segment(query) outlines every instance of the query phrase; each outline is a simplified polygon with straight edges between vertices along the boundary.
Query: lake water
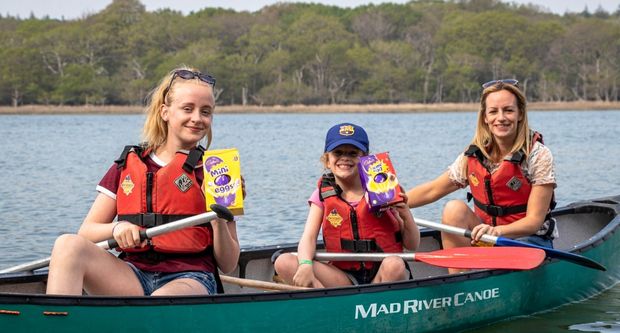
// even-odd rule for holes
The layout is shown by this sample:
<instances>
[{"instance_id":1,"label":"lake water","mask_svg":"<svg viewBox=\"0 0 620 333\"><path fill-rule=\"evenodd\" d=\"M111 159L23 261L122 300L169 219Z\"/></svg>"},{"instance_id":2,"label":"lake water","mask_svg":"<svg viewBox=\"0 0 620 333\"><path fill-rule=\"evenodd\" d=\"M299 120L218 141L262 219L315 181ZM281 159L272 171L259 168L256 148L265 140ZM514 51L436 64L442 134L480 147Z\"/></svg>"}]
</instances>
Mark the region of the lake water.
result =
<instances>
[{"instance_id":1,"label":"lake water","mask_svg":"<svg viewBox=\"0 0 620 333\"><path fill-rule=\"evenodd\" d=\"M401 183L407 189L437 176L461 153L473 135L476 118L475 112L457 113L371 114L250 114L216 115L213 124L214 138L212 148L236 147L240 151L242 170L246 183L245 216L237 223L241 246L269 245L297 241L302 232L307 212L306 200L314 188L322 170L319 158L323 150L325 133L330 126L345 121L362 125L369 132L371 152L389 151ZM140 115L7 115L0 118L0 269L49 256L54 239L62 233L76 232L96 194L95 186L125 145L138 142L144 117ZM620 194L620 128L620 111L581 111L539 112L531 111L530 126L544 134L545 142L554 153L558 185L556 196L560 206L579 200ZM496 324L477 331L492 332L562 332L571 331L594 332L620 332L620 285L583 303L565 306L546 313ZM465 198L465 191L459 191L434 204L413 210L414 216L438 221L443 203L452 198Z\"/></svg>"}]
</instances>

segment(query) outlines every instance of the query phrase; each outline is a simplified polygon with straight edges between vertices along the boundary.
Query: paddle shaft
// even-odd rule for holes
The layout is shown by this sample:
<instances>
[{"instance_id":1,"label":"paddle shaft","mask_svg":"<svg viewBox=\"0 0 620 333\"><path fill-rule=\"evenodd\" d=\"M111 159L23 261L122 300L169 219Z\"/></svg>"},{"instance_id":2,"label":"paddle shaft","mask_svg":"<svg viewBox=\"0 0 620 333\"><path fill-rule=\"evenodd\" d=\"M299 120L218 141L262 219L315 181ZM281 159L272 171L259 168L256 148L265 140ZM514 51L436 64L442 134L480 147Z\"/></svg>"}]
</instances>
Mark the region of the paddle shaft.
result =
<instances>
[{"instance_id":1,"label":"paddle shaft","mask_svg":"<svg viewBox=\"0 0 620 333\"><path fill-rule=\"evenodd\" d=\"M605 267L599 263L589 258L574 253L541 246L520 241L504 237L499 237L486 234L482 236L480 240L487 243L495 244L499 246L513 246L539 249L544 250L547 257L564 260L583 266L603 271L607 271ZM418 225L441 231L466 237L471 239L471 231L466 229L447 225L422 219L415 218L415 221Z\"/></svg>"},{"instance_id":2,"label":"paddle shaft","mask_svg":"<svg viewBox=\"0 0 620 333\"><path fill-rule=\"evenodd\" d=\"M216 218L220 217L230 221L234 218L230 211L219 205L217 211L211 207L214 211L200 214L151 228L143 230L140 232L141 240L148 239L187 227L194 226L206 223ZM50 261L50 257L15 266L0 271L0 274L36 270L48 266ZM105 250L117 247L117 242L113 239L105 240L95 244Z\"/></svg>"},{"instance_id":3,"label":"paddle shaft","mask_svg":"<svg viewBox=\"0 0 620 333\"><path fill-rule=\"evenodd\" d=\"M471 239L471 230L466 229L447 225L426 220L417 218L415 218L416 224L436 230L444 231L445 232L462 236ZM484 242L493 244L497 244L498 240L498 237L493 235L483 234L480 240Z\"/></svg>"},{"instance_id":4,"label":"paddle shaft","mask_svg":"<svg viewBox=\"0 0 620 333\"><path fill-rule=\"evenodd\" d=\"M479 269L502 269L525 270L535 268L543 262L545 256L542 250L536 249L513 247L494 248L490 247L481 248L479 247L463 247L459 248L446 249L429 252L407 253L336 253L316 252L315 259L321 261L381 261L390 256L395 256L410 261L419 261L434 266L450 268Z\"/></svg>"},{"instance_id":5,"label":"paddle shaft","mask_svg":"<svg viewBox=\"0 0 620 333\"><path fill-rule=\"evenodd\" d=\"M382 261L386 258L392 256L397 256L405 260L410 261L416 261L416 253L337 253L317 252L315 255L315 259L321 261L321 260L326 261ZM295 255L297 253L292 253Z\"/></svg>"}]
</instances>

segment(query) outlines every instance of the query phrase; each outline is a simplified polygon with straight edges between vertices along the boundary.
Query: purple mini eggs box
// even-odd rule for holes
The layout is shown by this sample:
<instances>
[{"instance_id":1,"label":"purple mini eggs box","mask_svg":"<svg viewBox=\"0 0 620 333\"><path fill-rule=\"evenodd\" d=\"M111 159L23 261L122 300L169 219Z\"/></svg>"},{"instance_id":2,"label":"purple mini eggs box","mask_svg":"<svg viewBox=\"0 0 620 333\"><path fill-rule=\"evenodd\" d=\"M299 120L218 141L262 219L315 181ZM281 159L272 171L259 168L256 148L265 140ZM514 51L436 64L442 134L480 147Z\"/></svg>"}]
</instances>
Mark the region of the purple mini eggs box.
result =
<instances>
[{"instance_id":1,"label":"purple mini eggs box","mask_svg":"<svg viewBox=\"0 0 620 333\"><path fill-rule=\"evenodd\" d=\"M358 168L360 177L362 184L366 191L365 198L370 208L371 213L381 210L389 205L404 201L400 195L401 191L395 171L387 152L377 154L360 157Z\"/></svg>"},{"instance_id":2,"label":"purple mini eggs box","mask_svg":"<svg viewBox=\"0 0 620 333\"><path fill-rule=\"evenodd\" d=\"M210 205L215 203L226 207L235 215L243 215L243 192L241 179L239 155L237 148L213 150L204 152L203 159L204 178L203 187L205 195L207 211L209 211Z\"/></svg>"}]
</instances>

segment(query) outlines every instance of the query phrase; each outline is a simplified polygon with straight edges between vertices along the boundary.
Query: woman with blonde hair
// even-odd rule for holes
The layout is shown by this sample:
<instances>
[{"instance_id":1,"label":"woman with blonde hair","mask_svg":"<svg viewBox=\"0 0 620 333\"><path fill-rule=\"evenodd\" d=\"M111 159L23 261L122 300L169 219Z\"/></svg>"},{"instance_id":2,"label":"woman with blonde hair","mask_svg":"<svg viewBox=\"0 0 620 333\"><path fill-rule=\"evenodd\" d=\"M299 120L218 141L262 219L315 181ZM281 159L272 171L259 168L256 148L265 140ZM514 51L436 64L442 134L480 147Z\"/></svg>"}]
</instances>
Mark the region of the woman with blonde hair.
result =
<instances>
[{"instance_id":1,"label":"woman with blonde hair","mask_svg":"<svg viewBox=\"0 0 620 333\"><path fill-rule=\"evenodd\" d=\"M95 295L196 295L217 293L217 269L230 273L236 266L240 253L235 222L215 219L205 226L190 227L153 238L153 242L140 241L140 231L145 228L167 223L204 212L207 208L201 187L203 176L201 158L204 148L199 143L206 140L207 149L211 140L211 127L215 105L213 90L216 79L193 68L183 67L171 71L152 92L143 129L143 143L136 146L127 146L102 179L97 187L98 194L77 235L71 234L62 235L56 241L52 252L47 289L47 294L66 294L81 295L83 291ZM95 243L113 237L119 245L121 254L117 257L95 245Z\"/></svg>"},{"instance_id":2,"label":"woman with blonde hair","mask_svg":"<svg viewBox=\"0 0 620 333\"><path fill-rule=\"evenodd\" d=\"M442 218L444 224L472 230L472 239L468 240L462 236L442 233L443 248L462 247L477 243L484 234L514 238L543 246L552 247L552 239L558 235L554 221L549 214L554 205L553 194L556 184L553 157L549 149L542 143L542 135L531 130L528 123L526 98L518 87L518 81L513 79L488 81L483 86L475 136L466 151L458 156L447 171L432 181L416 186L407 192L409 208L417 207L431 203L459 189L469 186L468 198L473 200L473 211L464 201L458 200L449 201L444 208Z\"/></svg>"}]
</instances>

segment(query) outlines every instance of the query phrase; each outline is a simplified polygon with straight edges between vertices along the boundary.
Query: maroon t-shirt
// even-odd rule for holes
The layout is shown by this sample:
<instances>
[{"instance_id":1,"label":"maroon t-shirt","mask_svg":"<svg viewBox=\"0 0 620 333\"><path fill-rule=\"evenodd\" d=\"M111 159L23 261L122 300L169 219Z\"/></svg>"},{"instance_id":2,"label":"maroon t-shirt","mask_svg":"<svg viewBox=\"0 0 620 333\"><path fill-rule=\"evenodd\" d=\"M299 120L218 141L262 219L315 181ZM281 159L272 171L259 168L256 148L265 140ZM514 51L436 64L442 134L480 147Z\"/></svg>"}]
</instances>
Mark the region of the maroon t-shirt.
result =
<instances>
[{"instance_id":1,"label":"maroon t-shirt","mask_svg":"<svg viewBox=\"0 0 620 333\"><path fill-rule=\"evenodd\" d=\"M163 260L155 260L147 255L136 253L125 253L124 260L130 262L140 269L145 271L164 272L199 271L215 272L215 263L212 255L195 255L183 256L175 255ZM121 171L115 162L103 177L97 186L97 190L102 193L111 197L116 200L116 194L119 187ZM144 159L148 171L155 173L165 165L155 156L151 154ZM204 178L201 166L197 166L194 171L197 180L200 186Z\"/></svg>"}]
</instances>

